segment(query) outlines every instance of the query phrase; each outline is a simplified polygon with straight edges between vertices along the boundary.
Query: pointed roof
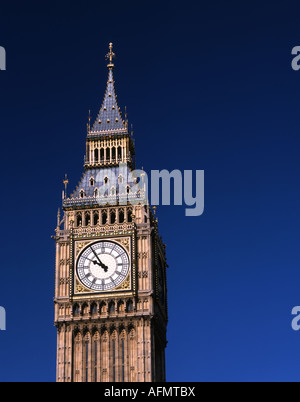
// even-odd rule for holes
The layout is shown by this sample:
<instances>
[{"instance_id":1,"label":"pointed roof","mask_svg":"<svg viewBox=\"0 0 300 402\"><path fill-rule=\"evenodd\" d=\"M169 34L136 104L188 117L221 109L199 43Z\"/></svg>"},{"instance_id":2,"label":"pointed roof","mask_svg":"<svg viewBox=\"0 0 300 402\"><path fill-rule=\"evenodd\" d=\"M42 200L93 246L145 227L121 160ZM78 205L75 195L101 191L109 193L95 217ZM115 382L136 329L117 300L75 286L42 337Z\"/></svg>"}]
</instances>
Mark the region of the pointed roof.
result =
<instances>
[{"instance_id":1,"label":"pointed roof","mask_svg":"<svg viewBox=\"0 0 300 402\"><path fill-rule=\"evenodd\" d=\"M122 118L121 112L117 102L117 97L115 92L113 75L113 71L114 65L112 61L113 57L116 57L112 51L112 42L109 46L110 52L105 56L110 60L107 66L109 70L108 75L106 90L103 102L97 117L91 130L90 130L88 135L94 136L97 135L117 134L120 133L127 132L127 123Z\"/></svg>"}]
</instances>

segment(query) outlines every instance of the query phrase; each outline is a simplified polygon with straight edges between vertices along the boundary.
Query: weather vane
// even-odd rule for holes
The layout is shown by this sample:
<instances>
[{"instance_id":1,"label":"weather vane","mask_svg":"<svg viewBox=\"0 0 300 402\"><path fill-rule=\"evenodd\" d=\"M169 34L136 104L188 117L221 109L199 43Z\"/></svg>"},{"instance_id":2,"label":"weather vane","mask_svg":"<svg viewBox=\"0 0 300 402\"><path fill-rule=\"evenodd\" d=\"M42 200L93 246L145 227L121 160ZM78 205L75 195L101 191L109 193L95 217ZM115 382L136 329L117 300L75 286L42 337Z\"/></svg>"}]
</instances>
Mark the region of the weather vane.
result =
<instances>
[{"instance_id":1,"label":"weather vane","mask_svg":"<svg viewBox=\"0 0 300 402\"><path fill-rule=\"evenodd\" d=\"M108 68L113 68L114 66L113 62L113 58L115 58L115 54L112 51L113 45L111 42L109 45L109 53L107 53L106 58L106 59L110 61L109 62L107 65Z\"/></svg>"}]
</instances>

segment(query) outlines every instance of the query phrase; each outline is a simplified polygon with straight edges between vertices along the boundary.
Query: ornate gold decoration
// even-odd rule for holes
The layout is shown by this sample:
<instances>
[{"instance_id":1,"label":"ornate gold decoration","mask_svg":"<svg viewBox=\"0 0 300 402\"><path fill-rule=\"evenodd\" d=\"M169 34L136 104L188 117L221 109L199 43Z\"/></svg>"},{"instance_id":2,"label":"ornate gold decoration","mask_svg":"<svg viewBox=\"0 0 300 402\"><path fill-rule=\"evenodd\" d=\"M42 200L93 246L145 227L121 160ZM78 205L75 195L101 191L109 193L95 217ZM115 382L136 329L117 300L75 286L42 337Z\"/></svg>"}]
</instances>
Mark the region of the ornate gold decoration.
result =
<instances>
[{"instance_id":1,"label":"ornate gold decoration","mask_svg":"<svg viewBox=\"0 0 300 402\"><path fill-rule=\"evenodd\" d=\"M67 174L65 174L65 179L64 177L63 183L65 187L64 198L68 197L67 196L67 186L69 182L67 176Z\"/></svg>"},{"instance_id":2,"label":"ornate gold decoration","mask_svg":"<svg viewBox=\"0 0 300 402\"><path fill-rule=\"evenodd\" d=\"M121 238L117 240L119 240L119 241L122 245L123 246L127 249L128 252L129 250L129 238Z\"/></svg>"},{"instance_id":3,"label":"ornate gold decoration","mask_svg":"<svg viewBox=\"0 0 300 402\"><path fill-rule=\"evenodd\" d=\"M127 279L125 281L116 288L114 289L117 290L125 290L130 289L130 281L131 280Z\"/></svg>"},{"instance_id":4,"label":"ornate gold decoration","mask_svg":"<svg viewBox=\"0 0 300 402\"><path fill-rule=\"evenodd\" d=\"M77 283L76 289L76 293L81 293L86 292L86 290L82 285L78 284Z\"/></svg>"},{"instance_id":5,"label":"ornate gold decoration","mask_svg":"<svg viewBox=\"0 0 300 402\"><path fill-rule=\"evenodd\" d=\"M107 53L106 58L106 59L110 61L109 62L107 65L108 68L110 69L114 68L113 59L114 57L115 59L115 55L112 51L113 45L111 42L109 45L109 53Z\"/></svg>"},{"instance_id":6,"label":"ornate gold decoration","mask_svg":"<svg viewBox=\"0 0 300 402\"><path fill-rule=\"evenodd\" d=\"M86 242L77 242L76 245L76 258L77 258L82 249L90 242L88 241L84 241Z\"/></svg>"}]
</instances>

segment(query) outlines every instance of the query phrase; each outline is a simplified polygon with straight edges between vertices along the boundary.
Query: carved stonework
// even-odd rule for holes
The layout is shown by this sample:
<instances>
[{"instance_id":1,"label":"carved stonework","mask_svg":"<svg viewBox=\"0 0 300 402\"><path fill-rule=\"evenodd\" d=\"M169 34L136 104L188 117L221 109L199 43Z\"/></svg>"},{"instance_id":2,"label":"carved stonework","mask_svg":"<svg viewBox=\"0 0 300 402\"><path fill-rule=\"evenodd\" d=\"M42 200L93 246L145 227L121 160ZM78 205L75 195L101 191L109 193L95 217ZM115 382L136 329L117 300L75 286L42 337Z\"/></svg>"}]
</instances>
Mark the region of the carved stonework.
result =
<instances>
[{"instance_id":1,"label":"carved stonework","mask_svg":"<svg viewBox=\"0 0 300 402\"><path fill-rule=\"evenodd\" d=\"M64 382L165 382L165 357L167 314L167 303L162 304L162 288L166 290L165 255L158 232L157 221L145 201L141 189L139 206L132 203L134 187L137 181L127 169L134 170L134 142L128 129L127 118L123 120L116 99L113 74L113 52L110 44L108 58L109 77L103 103L94 123L89 120L84 167L84 172L76 188L71 192L67 189L68 179L64 179L65 189L62 210L57 213L55 276L55 324L57 328L57 381ZM160 282L156 270L161 259L163 268ZM107 172L111 167L116 177L116 184L112 181ZM103 183L108 185L106 195L100 194ZM127 168L124 174L123 165Z\"/></svg>"},{"instance_id":2,"label":"carved stonework","mask_svg":"<svg viewBox=\"0 0 300 402\"><path fill-rule=\"evenodd\" d=\"M85 246L89 244L91 242L89 241L83 241L81 242L76 242L76 246L75 251L76 249L75 253L76 257L77 258L79 254Z\"/></svg>"},{"instance_id":3,"label":"carved stonework","mask_svg":"<svg viewBox=\"0 0 300 402\"><path fill-rule=\"evenodd\" d=\"M82 285L77 279L76 277L75 285L76 293L75 291L76 295L78 293L90 293L91 291Z\"/></svg>"},{"instance_id":4,"label":"carved stonework","mask_svg":"<svg viewBox=\"0 0 300 402\"><path fill-rule=\"evenodd\" d=\"M129 252L129 248L130 244L129 238L119 238L118 240L121 245Z\"/></svg>"}]
</instances>

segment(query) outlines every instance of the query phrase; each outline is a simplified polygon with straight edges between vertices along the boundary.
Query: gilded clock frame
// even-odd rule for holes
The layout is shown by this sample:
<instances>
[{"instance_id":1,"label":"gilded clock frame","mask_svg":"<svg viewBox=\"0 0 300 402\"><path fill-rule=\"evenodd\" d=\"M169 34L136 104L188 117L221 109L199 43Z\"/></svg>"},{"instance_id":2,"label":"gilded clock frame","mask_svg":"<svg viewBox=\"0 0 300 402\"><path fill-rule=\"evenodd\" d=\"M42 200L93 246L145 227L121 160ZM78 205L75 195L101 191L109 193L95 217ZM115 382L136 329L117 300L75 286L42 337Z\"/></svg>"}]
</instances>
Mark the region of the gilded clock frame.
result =
<instances>
[{"instance_id":1,"label":"gilded clock frame","mask_svg":"<svg viewBox=\"0 0 300 402\"><path fill-rule=\"evenodd\" d=\"M92 237L88 235L74 234L71 236L70 247L70 270L69 293L71 301L77 301L85 299L101 299L110 297L127 296L136 296L137 292L137 284L136 243L135 231L124 231L123 233L118 232L117 234L114 232L97 234ZM100 241L111 241L116 243L127 251L129 259L129 270L126 278L117 288L107 291L95 291L87 288L78 280L76 273L76 264L82 250L89 245ZM129 280L129 290L124 285Z\"/></svg>"}]
</instances>

